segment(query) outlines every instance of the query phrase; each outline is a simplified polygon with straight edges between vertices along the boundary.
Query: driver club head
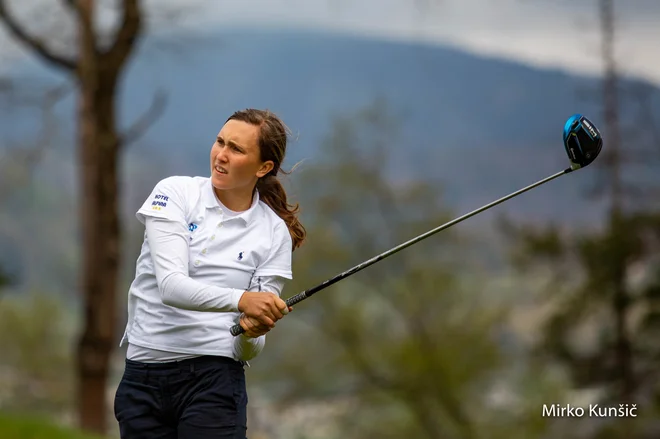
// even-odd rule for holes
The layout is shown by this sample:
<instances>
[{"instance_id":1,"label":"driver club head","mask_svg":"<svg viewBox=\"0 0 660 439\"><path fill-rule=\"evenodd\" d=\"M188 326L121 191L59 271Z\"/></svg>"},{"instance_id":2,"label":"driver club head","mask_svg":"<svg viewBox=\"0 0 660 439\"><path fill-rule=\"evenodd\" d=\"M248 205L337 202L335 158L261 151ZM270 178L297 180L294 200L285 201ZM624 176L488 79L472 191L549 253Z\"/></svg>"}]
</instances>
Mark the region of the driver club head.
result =
<instances>
[{"instance_id":1,"label":"driver club head","mask_svg":"<svg viewBox=\"0 0 660 439\"><path fill-rule=\"evenodd\" d=\"M564 127L563 138L565 148L572 165L572 169L577 169L585 167L595 160L601 151L603 144L603 140L599 131L592 122L582 115L578 113L570 117L566 122Z\"/></svg>"}]
</instances>

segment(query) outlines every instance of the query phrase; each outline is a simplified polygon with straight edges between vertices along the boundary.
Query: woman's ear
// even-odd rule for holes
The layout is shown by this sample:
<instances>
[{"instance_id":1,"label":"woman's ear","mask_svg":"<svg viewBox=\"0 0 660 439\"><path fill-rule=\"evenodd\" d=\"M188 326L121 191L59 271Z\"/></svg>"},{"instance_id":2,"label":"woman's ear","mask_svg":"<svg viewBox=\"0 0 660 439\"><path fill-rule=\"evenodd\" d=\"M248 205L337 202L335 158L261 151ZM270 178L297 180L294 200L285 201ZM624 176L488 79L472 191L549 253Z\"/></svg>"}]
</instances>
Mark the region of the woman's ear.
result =
<instances>
[{"instance_id":1,"label":"woman's ear","mask_svg":"<svg viewBox=\"0 0 660 439\"><path fill-rule=\"evenodd\" d=\"M268 174L274 167L274 162L270 160L269 160L265 162L264 162L260 169L257 171L256 176L259 178L261 178Z\"/></svg>"}]
</instances>

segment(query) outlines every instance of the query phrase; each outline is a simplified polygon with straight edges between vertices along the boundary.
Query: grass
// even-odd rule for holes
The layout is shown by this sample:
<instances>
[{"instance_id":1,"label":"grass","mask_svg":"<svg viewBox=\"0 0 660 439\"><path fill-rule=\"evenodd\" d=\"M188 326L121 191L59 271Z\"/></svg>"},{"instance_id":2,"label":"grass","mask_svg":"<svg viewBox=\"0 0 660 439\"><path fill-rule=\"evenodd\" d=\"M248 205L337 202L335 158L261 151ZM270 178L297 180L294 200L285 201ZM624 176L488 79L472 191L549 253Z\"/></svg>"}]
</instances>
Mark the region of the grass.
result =
<instances>
[{"instance_id":1,"label":"grass","mask_svg":"<svg viewBox=\"0 0 660 439\"><path fill-rule=\"evenodd\" d=\"M82 433L76 430L56 425L54 423L43 418L5 413L0 412L0 438L7 439L108 439L101 436L91 435Z\"/></svg>"}]
</instances>

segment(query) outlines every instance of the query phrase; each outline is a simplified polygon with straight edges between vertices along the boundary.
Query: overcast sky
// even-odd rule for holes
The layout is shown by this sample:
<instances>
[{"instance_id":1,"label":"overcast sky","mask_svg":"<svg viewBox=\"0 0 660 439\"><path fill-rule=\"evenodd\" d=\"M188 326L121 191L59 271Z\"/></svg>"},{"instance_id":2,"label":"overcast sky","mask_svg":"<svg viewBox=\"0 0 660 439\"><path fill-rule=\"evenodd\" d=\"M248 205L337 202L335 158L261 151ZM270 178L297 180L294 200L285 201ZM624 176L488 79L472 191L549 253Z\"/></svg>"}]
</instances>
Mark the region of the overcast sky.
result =
<instances>
[{"instance_id":1,"label":"overcast sky","mask_svg":"<svg viewBox=\"0 0 660 439\"><path fill-rule=\"evenodd\" d=\"M414 40L454 45L470 51L513 59L534 65L557 67L577 72L596 73L601 69L597 0L146 0L147 8L192 4L196 10L185 22L187 29L201 32L223 25L239 26L244 25L299 27L366 35L387 39ZM650 80L660 86L660 0L615 0L618 24L617 56L621 67L625 73ZM42 0L29 0L22 4L34 4ZM13 5L18 5L19 0L8 0Z\"/></svg>"}]
</instances>

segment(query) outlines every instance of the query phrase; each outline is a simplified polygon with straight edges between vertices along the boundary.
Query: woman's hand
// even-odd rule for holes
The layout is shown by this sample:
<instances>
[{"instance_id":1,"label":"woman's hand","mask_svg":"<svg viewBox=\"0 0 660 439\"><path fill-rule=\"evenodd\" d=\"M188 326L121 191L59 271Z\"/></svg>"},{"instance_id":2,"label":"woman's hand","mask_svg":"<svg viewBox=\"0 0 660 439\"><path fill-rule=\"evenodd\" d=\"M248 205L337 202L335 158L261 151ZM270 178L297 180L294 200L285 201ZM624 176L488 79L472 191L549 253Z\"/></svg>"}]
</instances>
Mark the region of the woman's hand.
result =
<instances>
[{"instance_id":1,"label":"woman's hand","mask_svg":"<svg viewBox=\"0 0 660 439\"><path fill-rule=\"evenodd\" d=\"M285 302L275 294L268 292L250 292L246 291L242 296L238 304L239 311L243 313L245 317L248 317L255 327L260 333L265 328L271 329L275 326L275 322L280 319L290 311ZM248 329L242 324L243 328ZM242 318L241 322L244 322Z\"/></svg>"},{"instance_id":2,"label":"woman's hand","mask_svg":"<svg viewBox=\"0 0 660 439\"><path fill-rule=\"evenodd\" d=\"M251 338L256 338L261 336L269 332L272 328L266 325L261 324L256 320L243 314L242 313L239 323L245 331L242 335Z\"/></svg>"}]
</instances>

